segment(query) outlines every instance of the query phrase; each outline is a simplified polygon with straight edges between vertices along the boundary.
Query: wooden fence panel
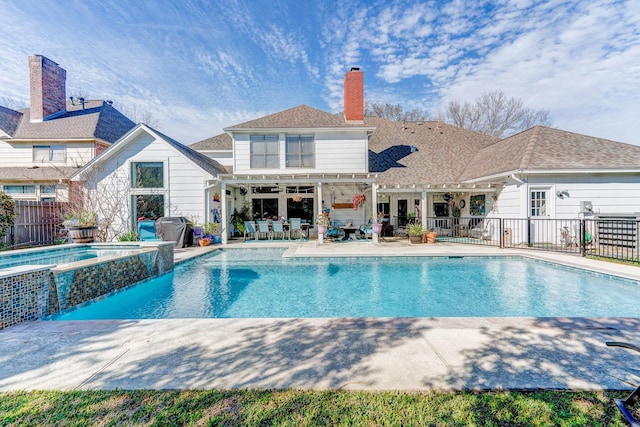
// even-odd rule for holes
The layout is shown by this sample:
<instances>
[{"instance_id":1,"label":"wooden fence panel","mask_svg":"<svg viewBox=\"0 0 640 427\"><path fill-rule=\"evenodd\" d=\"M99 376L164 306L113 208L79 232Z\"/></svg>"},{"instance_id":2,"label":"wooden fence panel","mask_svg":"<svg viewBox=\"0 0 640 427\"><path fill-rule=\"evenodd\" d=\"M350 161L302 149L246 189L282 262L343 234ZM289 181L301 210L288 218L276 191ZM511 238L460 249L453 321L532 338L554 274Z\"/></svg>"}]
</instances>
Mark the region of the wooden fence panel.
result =
<instances>
[{"instance_id":1,"label":"wooden fence panel","mask_svg":"<svg viewBox=\"0 0 640 427\"><path fill-rule=\"evenodd\" d=\"M63 211L67 204L62 202L15 201L17 215L13 226L8 230L4 240L5 247L20 247L53 244L59 233L62 227L63 217Z\"/></svg>"}]
</instances>

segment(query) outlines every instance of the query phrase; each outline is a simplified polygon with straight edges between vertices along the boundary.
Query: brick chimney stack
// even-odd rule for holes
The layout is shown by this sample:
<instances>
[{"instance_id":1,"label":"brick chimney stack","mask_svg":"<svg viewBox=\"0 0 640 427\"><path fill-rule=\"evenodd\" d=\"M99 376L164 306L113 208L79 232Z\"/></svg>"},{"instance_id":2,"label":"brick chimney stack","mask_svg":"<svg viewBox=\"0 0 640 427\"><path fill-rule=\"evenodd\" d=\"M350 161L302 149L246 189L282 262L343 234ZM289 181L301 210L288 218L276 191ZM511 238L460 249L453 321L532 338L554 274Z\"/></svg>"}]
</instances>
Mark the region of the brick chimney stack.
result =
<instances>
[{"instance_id":1,"label":"brick chimney stack","mask_svg":"<svg viewBox=\"0 0 640 427\"><path fill-rule=\"evenodd\" d=\"M346 73L344 83L344 114L346 122L363 122L364 118L364 74L358 67L352 67L350 71Z\"/></svg>"},{"instance_id":2,"label":"brick chimney stack","mask_svg":"<svg viewBox=\"0 0 640 427\"><path fill-rule=\"evenodd\" d=\"M31 122L41 122L52 116L66 112L66 71L57 65L58 64L41 55L29 56L30 86L30 118Z\"/></svg>"}]
</instances>

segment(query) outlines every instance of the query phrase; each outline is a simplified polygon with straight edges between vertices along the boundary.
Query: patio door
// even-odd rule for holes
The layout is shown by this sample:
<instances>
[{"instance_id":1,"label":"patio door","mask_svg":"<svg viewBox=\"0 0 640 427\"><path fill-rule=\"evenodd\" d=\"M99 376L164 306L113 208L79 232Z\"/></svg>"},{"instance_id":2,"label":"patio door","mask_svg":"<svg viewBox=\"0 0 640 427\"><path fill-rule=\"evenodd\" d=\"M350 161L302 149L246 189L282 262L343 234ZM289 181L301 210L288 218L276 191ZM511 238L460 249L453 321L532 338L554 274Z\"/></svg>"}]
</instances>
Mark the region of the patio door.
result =
<instances>
[{"instance_id":1,"label":"patio door","mask_svg":"<svg viewBox=\"0 0 640 427\"><path fill-rule=\"evenodd\" d=\"M554 231L550 229L550 201L549 196L550 192L550 188L531 188L529 194L529 207L530 225L528 243L531 244L552 243Z\"/></svg>"}]
</instances>

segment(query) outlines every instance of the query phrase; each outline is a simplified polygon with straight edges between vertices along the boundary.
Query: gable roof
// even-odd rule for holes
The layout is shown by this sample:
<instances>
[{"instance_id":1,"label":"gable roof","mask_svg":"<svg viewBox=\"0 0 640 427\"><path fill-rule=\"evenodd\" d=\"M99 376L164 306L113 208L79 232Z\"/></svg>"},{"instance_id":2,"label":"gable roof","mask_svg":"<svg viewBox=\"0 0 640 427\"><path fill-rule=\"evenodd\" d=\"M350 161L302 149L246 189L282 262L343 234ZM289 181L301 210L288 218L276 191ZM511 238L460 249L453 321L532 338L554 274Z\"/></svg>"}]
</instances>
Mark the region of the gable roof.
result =
<instances>
[{"instance_id":1,"label":"gable roof","mask_svg":"<svg viewBox=\"0 0 640 427\"><path fill-rule=\"evenodd\" d=\"M79 170L71 176L71 179L80 178L85 173L93 168L97 164L102 161L109 159L126 146L128 142L133 140L132 135L139 131L143 131L148 133L161 139L171 146L206 172L214 176L226 173L225 168L216 161L194 150L156 130L142 123L136 126L128 132L117 141L97 156L92 159Z\"/></svg>"},{"instance_id":2,"label":"gable roof","mask_svg":"<svg viewBox=\"0 0 640 427\"><path fill-rule=\"evenodd\" d=\"M232 138L228 133L224 133L219 135L205 139L189 145L190 148L196 150L233 150L233 145Z\"/></svg>"},{"instance_id":3,"label":"gable roof","mask_svg":"<svg viewBox=\"0 0 640 427\"><path fill-rule=\"evenodd\" d=\"M469 163L461 177L462 181L488 176L516 171L581 170L588 170L599 169L605 170L622 169L640 169L640 146L633 145L541 126L536 126L527 130L497 142L479 151Z\"/></svg>"},{"instance_id":4,"label":"gable roof","mask_svg":"<svg viewBox=\"0 0 640 427\"><path fill-rule=\"evenodd\" d=\"M16 112L21 115L13 132L7 132L2 126L1 128L16 140L51 139L99 139L108 143L113 143L134 127L135 123L121 113L107 102L100 100L85 101L84 107L78 103L73 104L68 100L65 113L45 121L31 123L30 118L30 109L24 109ZM0 111L0 127L6 121L11 125L17 119L15 114ZM1 119L4 115L5 120Z\"/></svg>"},{"instance_id":5,"label":"gable roof","mask_svg":"<svg viewBox=\"0 0 640 427\"><path fill-rule=\"evenodd\" d=\"M403 185L437 183L457 183L460 175L478 151L496 142L499 138L436 121L396 122L377 117L365 117L365 124L376 127L369 141L369 172L378 174L378 183L390 185Z\"/></svg>"},{"instance_id":6,"label":"gable roof","mask_svg":"<svg viewBox=\"0 0 640 427\"><path fill-rule=\"evenodd\" d=\"M268 129L291 128L307 128L311 129L316 128L337 128L341 127L352 128L363 128L363 123L347 123L344 118L334 114L328 113L305 105L302 105L279 112L223 129L227 131Z\"/></svg>"},{"instance_id":7,"label":"gable roof","mask_svg":"<svg viewBox=\"0 0 640 427\"><path fill-rule=\"evenodd\" d=\"M166 135L148 126L147 127L160 136L173 147L193 162L212 175L224 174L226 171L224 167L218 162L205 155L204 155Z\"/></svg>"}]
</instances>

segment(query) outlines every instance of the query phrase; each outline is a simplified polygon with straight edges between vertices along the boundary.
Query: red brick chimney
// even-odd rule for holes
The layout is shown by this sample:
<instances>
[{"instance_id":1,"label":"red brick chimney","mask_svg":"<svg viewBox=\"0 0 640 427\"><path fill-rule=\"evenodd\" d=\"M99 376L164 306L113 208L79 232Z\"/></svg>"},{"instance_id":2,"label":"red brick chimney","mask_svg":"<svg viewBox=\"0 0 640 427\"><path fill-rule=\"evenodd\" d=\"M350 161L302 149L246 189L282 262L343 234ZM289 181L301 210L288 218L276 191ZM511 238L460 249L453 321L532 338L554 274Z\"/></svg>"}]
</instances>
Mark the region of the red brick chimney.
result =
<instances>
[{"instance_id":1,"label":"red brick chimney","mask_svg":"<svg viewBox=\"0 0 640 427\"><path fill-rule=\"evenodd\" d=\"M66 111L66 71L57 65L58 64L41 55L29 56L30 86L30 118L31 122L40 122L55 115Z\"/></svg>"},{"instance_id":2,"label":"red brick chimney","mask_svg":"<svg viewBox=\"0 0 640 427\"><path fill-rule=\"evenodd\" d=\"M344 115L346 121L352 121L363 122L364 116L364 74L358 67L352 67L350 71L346 73L344 83Z\"/></svg>"}]
</instances>

